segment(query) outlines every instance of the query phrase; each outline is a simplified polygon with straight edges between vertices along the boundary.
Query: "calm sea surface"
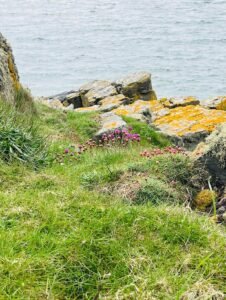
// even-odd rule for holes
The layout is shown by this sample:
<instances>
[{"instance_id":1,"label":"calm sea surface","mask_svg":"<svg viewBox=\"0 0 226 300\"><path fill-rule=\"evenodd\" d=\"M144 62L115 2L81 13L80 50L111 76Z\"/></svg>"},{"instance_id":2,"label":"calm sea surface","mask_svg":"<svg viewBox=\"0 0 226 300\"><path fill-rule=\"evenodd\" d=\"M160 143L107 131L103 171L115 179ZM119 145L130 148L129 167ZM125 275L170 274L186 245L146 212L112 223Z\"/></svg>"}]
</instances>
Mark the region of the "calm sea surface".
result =
<instances>
[{"instance_id":1,"label":"calm sea surface","mask_svg":"<svg viewBox=\"0 0 226 300\"><path fill-rule=\"evenodd\" d=\"M95 79L114 79L131 72L139 70L145 70L151 72L153 76L153 85L159 96L195 95L203 99L207 97L226 94L226 0L73 0L0 0L0 30L8 39L13 47L22 82L29 87L35 95L47 95L79 87L83 83Z\"/></svg>"}]
</instances>

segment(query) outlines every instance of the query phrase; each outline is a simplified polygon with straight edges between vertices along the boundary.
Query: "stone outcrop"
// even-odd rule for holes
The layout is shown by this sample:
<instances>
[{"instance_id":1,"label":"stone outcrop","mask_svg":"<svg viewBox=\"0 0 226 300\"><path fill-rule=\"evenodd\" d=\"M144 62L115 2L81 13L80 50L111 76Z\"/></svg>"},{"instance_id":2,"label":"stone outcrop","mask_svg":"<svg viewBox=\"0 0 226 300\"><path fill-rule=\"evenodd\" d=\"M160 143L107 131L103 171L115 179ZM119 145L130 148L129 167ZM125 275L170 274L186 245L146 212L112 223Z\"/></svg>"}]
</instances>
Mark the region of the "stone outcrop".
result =
<instances>
[{"instance_id":1,"label":"stone outcrop","mask_svg":"<svg viewBox=\"0 0 226 300\"><path fill-rule=\"evenodd\" d=\"M132 117L142 121L147 121L158 130L167 136L174 142L182 146L192 149L201 141L211 133L220 124L226 122L226 112L222 111L212 110L207 109L199 105L197 101L188 97L190 100L186 100L186 105L179 104L178 107L171 108L163 102L158 100L146 101L138 100L129 105L123 105L113 111L118 115ZM194 105L188 105L189 101L193 101Z\"/></svg>"},{"instance_id":2,"label":"stone outcrop","mask_svg":"<svg viewBox=\"0 0 226 300\"><path fill-rule=\"evenodd\" d=\"M226 111L220 110L219 105L223 105L226 97L219 97L214 100L214 105L210 106L202 105L198 99L192 96L186 97L164 98L157 101L155 93L152 88L151 75L146 72L138 72L127 76L113 83L109 81L97 80L84 85L77 91L72 91L49 97L47 100L48 105L59 108L71 110L75 109L76 112L96 112L100 113L111 112L115 115L120 117L127 116L148 123L153 127L171 139L174 143L192 150L202 141L215 130L218 125L226 122Z\"/></svg>"},{"instance_id":3,"label":"stone outcrop","mask_svg":"<svg viewBox=\"0 0 226 300\"><path fill-rule=\"evenodd\" d=\"M157 98L155 93L152 89L151 76L149 73L145 72L138 72L131 74L115 82L115 85L118 91L123 94L130 98L140 99L147 100L156 100Z\"/></svg>"},{"instance_id":4,"label":"stone outcrop","mask_svg":"<svg viewBox=\"0 0 226 300\"><path fill-rule=\"evenodd\" d=\"M12 102L13 100L15 89L18 89L20 85L19 82L19 77L12 50L9 44L0 32L0 96L2 95L6 100Z\"/></svg>"},{"instance_id":5,"label":"stone outcrop","mask_svg":"<svg viewBox=\"0 0 226 300\"><path fill-rule=\"evenodd\" d=\"M205 142L198 145L193 154L197 162L202 164L209 172L212 177L213 181L217 182L219 186L226 185L226 123L224 123L215 130L211 135L206 138Z\"/></svg>"}]
</instances>

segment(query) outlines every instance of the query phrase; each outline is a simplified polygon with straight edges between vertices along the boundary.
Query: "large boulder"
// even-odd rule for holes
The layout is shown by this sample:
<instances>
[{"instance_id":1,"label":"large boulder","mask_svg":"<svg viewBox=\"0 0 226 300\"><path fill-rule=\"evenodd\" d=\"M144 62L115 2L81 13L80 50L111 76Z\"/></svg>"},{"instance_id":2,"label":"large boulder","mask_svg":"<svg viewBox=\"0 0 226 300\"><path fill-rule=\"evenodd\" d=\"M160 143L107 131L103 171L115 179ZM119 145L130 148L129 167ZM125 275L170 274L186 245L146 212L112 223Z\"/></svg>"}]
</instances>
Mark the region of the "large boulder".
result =
<instances>
[{"instance_id":1,"label":"large boulder","mask_svg":"<svg viewBox=\"0 0 226 300\"><path fill-rule=\"evenodd\" d=\"M119 92L130 98L146 100L156 100L156 95L152 88L151 78L151 74L146 72L136 72L118 80L114 83L118 91Z\"/></svg>"},{"instance_id":2,"label":"large boulder","mask_svg":"<svg viewBox=\"0 0 226 300\"><path fill-rule=\"evenodd\" d=\"M97 132L96 137L99 137L106 133L110 132L116 129L120 129L126 127L127 125L125 121L119 116L115 114L112 112L107 112L101 115L100 114L101 124L101 129Z\"/></svg>"},{"instance_id":3,"label":"large boulder","mask_svg":"<svg viewBox=\"0 0 226 300\"><path fill-rule=\"evenodd\" d=\"M12 50L11 47L7 41L0 32L0 96L4 97L5 100L12 102L13 100L15 89L18 89L20 86L19 81L19 77Z\"/></svg>"},{"instance_id":4,"label":"large boulder","mask_svg":"<svg viewBox=\"0 0 226 300\"><path fill-rule=\"evenodd\" d=\"M221 187L226 185L226 123L224 123L215 130L211 135L206 138L205 142L199 144L193 153L196 162L201 163L208 171L212 177L212 180L216 182L217 185Z\"/></svg>"},{"instance_id":5,"label":"large boulder","mask_svg":"<svg viewBox=\"0 0 226 300\"><path fill-rule=\"evenodd\" d=\"M79 91L82 99L82 103L84 107L95 105L101 100L107 97L117 95L118 93L115 87L108 81L96 80L92 82L87 84L86 84L81 87Z\"/></svg>"}]
</instances>

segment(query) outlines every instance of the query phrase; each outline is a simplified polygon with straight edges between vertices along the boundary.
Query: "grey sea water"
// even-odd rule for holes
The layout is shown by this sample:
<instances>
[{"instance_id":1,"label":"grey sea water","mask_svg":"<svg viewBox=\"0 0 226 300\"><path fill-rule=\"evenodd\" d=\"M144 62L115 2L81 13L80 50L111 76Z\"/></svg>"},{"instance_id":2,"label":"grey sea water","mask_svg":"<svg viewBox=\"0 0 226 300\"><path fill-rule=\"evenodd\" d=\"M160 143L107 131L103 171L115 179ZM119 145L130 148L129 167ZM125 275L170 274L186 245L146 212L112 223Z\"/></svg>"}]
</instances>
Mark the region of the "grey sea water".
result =
<instances>
[{"instance_id":1,"label":"grey sea water","mask_svg":"<svg viewBox=\"0 0 226 300\"><path fill-rule=\"evenodd\" d=\"M114 79L131 72L139 70L147 70L153 74L153 85L159 96L195 95L202 99L213 96L226 94L226 0L73 0L0 0L0 30L9 40L13 47L22 81L25 85L29 86L35 95L47 95L78 87L83 83L95 79Z\"/></svg>"}]
</instances>

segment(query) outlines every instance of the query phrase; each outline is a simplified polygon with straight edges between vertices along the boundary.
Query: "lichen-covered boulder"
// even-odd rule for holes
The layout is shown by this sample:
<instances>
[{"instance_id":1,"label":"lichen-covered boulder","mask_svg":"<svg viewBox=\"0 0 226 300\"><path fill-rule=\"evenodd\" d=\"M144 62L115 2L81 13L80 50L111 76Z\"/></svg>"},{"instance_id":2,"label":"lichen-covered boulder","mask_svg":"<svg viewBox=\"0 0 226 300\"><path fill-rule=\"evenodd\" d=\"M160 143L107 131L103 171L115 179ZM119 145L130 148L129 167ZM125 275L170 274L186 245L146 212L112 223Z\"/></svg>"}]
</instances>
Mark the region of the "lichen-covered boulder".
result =
<instances>
[{"instance_id":1,"label":"lichen-covered boulder","mask_svg":"<svg viewBox=\"0 0 226 300\"><path fill-rule=\"evenodd\" d=\"M203 106L204 106L210 109L225 110L226 112L226 96L220 96L218 97L214 97L216 98L206 100L203 104Z\"/></svg>"},{"instance_id":2,"label":"lichen-covered boulder","mask_svg":"<svg viewBox=\"0 0 226 300\"><path fill-rule=\"evenodd\" d=\"M224 123L215 130L211 135L206 138L205 142L198 145L196 149L194 150L193 155L196 161L204 166L208 170L211 175L213 180L218 183L221 187L226 185L226 123Z\"/></svg>"},{"instance_id":3,"label":"lichen-covered boulder","mask_svg":"<svg viewBox=\"0 0 226 300\"><path fill-rule=\"evenodd\" d=\"M118 80L115 82L115 86L116 86L118 91L126 96L130 98L138 99L151 100L156 100L157 98L155 93L152 88L151 78L151 74L146 72L136 72Z\"/></svg>"},{"instance_id":4,"label":"lichen-covered boulder","mask_svg":"<svg viewBox=\"0 0 226 300\"><path fill-rule=\"evenodd\" d=\"M91 106L96 104L101 100L107 97L117 95L118 93L115 87L108 81L95 80L93 82L86 84L81 87L79 91L82 99L82 103L84 107L86 107Z\"/></svg>"},{"instance_id":5,"label":"lichen-covered boulder","mask_svg":"<svg viewBox=\"0 0 226 300\"><path fill-rule=\"evenodd\" d=\"M199 105L200 103L200 102L197 98L190 96L188 97L178 97L166 98L160 99L160 102L165 106L163 107L171 108L182 107L190 105Z\"/></svg>"},{"instance_id":6,"label":"lichen-covered boulder","mask_svg":"<svg viewBox=\"0 0 226 300\"><path fill-rule=\"evenodd\" d=\"M19 77L12 50L11 47L7 41L0 32L0 96L3 96L5 100L12 102L13 100L15 89L19 89L20 85L19 81Z\"/></svg>"},{"instance_id":7,"label":"lichen-covered boulder","mask_svg":"<svg viewBox=\"0 0 226 300\"><path fill-rule=\"evenodd\" d=\"M101 115L100 114L101 124L101 129L97 132L96 137L100 137L101 136L105 133L107 133L113 130L123 128L127 126L126 122L119 116L115 114L112 112L108 112Z\"/></svg>"},{"instance_id":8,"label":"lichen-covered boulder","mask_svg":"<svg viewBox=\"0 0 226 300\"><path fill-rule=\"evenodd\" d=\"M77 91L72 90L72 91L65 92L52 96L48 97L47 99L50 101L55 100L59 100L64 106L68 106L73 105L74 109L81 107L82 107L82 101L79 92Z\"/></svg>"},{"instance_id":9,"label":"lichen-covered boulder","mask_svg":"<svg viewBox=\"0 0 226 300\"><path fill-rule=\"evenodd\" d=\"M226 122L226 111L204 109L205 108L198 105L194 106L190 105L191 106L179 107L169 110L168 114L162 117L157 118L153 123L155 127L170 138L175 142L179 144L188 148L193 148L213 131L215 130L217 126Z\"/></svg>"}]
</instances>

